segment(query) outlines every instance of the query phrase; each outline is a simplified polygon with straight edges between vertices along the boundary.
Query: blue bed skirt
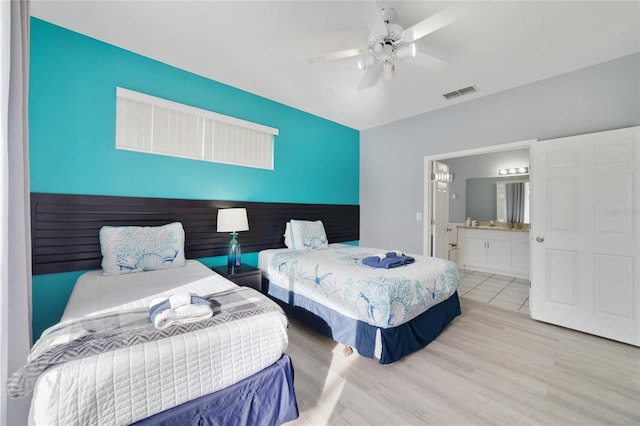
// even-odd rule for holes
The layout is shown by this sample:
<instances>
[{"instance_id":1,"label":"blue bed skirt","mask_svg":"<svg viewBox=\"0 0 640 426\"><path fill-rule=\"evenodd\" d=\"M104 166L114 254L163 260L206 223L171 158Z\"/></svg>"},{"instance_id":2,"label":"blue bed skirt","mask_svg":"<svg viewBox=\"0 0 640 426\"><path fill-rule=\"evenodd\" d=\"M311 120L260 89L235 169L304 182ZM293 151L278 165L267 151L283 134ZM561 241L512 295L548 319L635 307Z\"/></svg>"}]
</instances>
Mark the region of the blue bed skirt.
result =
<instances>
[{"instance_id":1,"label":"blue bed skirt","mask_svg":"<svg viewBox=\"0 0 640 426\"><path fill-rule=\"evenodd\" d=\"M268 295L281 305L287 314L303 322L319 332L344 345L356 348L359 354L373 359L375 347L376 327L355 319L346 317L329 308L280 287L270 282L268 290ZM408 322L392 328L381 329L382 351L379 363L386 364L394 362L411 353L424 347L438 336L454 318L461 314L460 304L457 291L452 296L429 309L417 317Z\"/></svg>"},{"instance_id":2,"label":"blue bed skirt","mask_svg":"<svg viewBox=\"0 0 640 426\"><path fill-rule=\"evenodd\" d=\"M210 425L239 426L250 425L269 426L282 424L298 418L299 414L293 383L293 368L290 357L285 354L278 361L261 371L245 379L226 388L185 403L147 418L135 423L135 425L196 425L203 426Z\"/></svg>"}]
</instances>

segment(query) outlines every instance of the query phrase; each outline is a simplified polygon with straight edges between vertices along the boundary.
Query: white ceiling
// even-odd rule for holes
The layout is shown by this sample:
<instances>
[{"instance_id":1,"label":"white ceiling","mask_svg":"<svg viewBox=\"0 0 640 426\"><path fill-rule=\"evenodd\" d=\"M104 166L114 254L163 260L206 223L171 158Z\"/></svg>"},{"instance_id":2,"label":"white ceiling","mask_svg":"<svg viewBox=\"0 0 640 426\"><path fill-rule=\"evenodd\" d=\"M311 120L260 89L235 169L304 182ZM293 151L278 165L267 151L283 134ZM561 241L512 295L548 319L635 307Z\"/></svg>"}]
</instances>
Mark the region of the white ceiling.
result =
<instances>
[{"instance_id":1,"label":"white ceiling","mask_svg":"<svg viewBox=\"0 0 640 426\"><path fill-rule=\"evenodd\" d=\"M466 17L417 41L418 50L446 60L448 64L441 72L431 72L400 61L394 80L381 80L375 88L356 90L363 72L357 68L357 57L313 65L306 62L309 57L343 49L364 47L369 34L364 21L365 1L70 1L36 0L31 2L31 15L174 66L360 130L441 108L610 60L640 51L640 1L464 1L468 11ZM377 6L394 8L397 13L396 23L406 28L455 3L450 1L380 1ZM478 87L477 93L447 101L442 94L471 85Z\"/></svg>"}]
</instances>

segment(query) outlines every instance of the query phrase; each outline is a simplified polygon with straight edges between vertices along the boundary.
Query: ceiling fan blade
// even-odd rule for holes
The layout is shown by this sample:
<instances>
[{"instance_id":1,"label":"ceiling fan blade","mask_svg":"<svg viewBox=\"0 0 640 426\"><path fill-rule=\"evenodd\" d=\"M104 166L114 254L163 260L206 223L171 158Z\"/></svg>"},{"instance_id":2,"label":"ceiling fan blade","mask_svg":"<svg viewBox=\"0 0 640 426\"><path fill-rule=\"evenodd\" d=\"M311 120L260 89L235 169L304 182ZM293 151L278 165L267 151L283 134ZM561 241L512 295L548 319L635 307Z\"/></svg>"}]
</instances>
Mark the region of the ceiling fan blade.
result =
<instances>
[{"instance_id":1,"label":"ceiling fan blade","mask_svg":"<svg viewBox=\"0 0 640 426\"><path fill-rule=\"evenodd\" d=\"M359 90L374 86L380 78L382 74L382 65L383 61L379 60L376 63L366 69L365 73L359 83L357 89Z\"/></svg>"},{"instance_id":2,"label":"ceiling fan blade","mask_svg":"<svg viewBox=\"0 0 640 426\"><path fill-rule=\"evenodd\" d=\"M388 33L387 27L382 17L381 11L376 1L366 1L365 4L365 22L368 29L371 34L376 35L384 35Z\"/></svg>"},{"instance_id":3,"label":"ceiling fan blade","mask_svg":"<svg viewBox=\"0 0 640 426\"><path fill-rule=\"evenodd\" d=\"M418 39L438 30L456 21L464 16L468 12L468 7L463 5L460 3L455 3L455 4L445 9L406 29L402 34L402 38L403 42L408 43L412 42Z\"/></svg>"},{"instance_id":4,"label":"ceiling fan blade","mask_svg":"<svg viewBox=\"0 0 640 426\"><path fill-rule=\"evenodd\" d=\"M407 62L417 66L434 72L441 71L447 64L447 62L438 58L424 53L416 52L415 57L411 57L403 58L403 60Z\"/></svg>"},{"instance_id":5,"label":"ceiling fan blade","mask_svg":"<svg viewBox=\"0 0 640 426\"><path fill-rule=\"evenodd\" d=\"M366 49L360 48L355 48L339 51L337 51L309 58L307 62L311 64L318 63L326 62L340 59L363 55Z\"/></svg>"}]
</instances>

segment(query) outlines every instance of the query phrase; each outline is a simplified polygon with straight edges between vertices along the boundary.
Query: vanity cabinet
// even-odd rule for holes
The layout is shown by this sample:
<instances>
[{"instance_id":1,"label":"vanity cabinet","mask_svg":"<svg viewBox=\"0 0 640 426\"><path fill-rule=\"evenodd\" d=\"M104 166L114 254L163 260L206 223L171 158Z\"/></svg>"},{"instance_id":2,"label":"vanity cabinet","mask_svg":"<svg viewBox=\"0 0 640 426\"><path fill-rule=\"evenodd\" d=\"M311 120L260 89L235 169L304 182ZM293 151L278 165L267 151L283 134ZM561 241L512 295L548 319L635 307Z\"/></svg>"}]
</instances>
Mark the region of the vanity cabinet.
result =
<instances>
[{"instance_id":1,"label":"vanity cabinet","mask_svg":"<svg viewBox=\"0 0 640 426\"><path fill-rule=\"evenodd\" d=\"M512 232L512 263L511 270L515 273L529 276L529 232Z\"/></svg>"},{"instance_id":2,"label":"vanity cabinet","mask_svg":"<svg viewBox=\"0 0 640 426\"><path fill-rule=\"evenodd\" d=\"M520 278L528 278L529 257L528 232L505 230L493 230L470 229L466 228L464 234L464 268L474 270L512 276Z\"/></svg>"},{"instance_id":3,"label":"vanity cabinet","mask_svg":"<svg viewBox=\"0 0 640 426\"><path fill-rule=\"evenodd\" d=\"M475 267L486 267L487 249L487 241L483 238L475 238L466 234L473 234L473 232L465 231L464 248L464 263L465 269L472 269Z\"/></svg>"}]
</instances>

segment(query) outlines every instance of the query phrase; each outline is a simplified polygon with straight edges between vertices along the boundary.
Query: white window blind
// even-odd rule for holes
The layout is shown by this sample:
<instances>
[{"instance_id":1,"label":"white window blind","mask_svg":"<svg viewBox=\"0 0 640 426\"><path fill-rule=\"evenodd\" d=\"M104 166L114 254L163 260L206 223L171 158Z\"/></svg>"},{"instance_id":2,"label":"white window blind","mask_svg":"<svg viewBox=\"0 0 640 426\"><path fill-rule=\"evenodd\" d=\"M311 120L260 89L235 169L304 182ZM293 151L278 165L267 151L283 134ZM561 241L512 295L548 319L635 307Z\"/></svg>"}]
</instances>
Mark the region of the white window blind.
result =
<instances>
[{"instance_id":1,"label":"white window blind","mask_svg":"<svg viewBox=\"0 0 640 426\"><path fill-rule=\"evenodd\" d=\"M280 133L278 129L227 116L118 87L116 107L116 149L137 151L266 169L273 169L273 157L274 137Z\"/></svg>"}]
</instances>

